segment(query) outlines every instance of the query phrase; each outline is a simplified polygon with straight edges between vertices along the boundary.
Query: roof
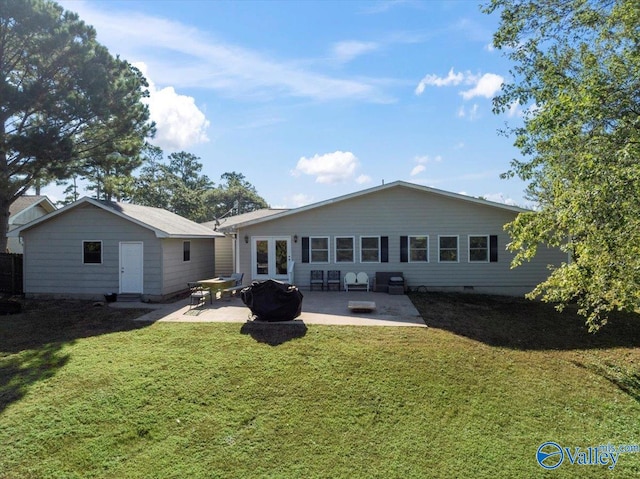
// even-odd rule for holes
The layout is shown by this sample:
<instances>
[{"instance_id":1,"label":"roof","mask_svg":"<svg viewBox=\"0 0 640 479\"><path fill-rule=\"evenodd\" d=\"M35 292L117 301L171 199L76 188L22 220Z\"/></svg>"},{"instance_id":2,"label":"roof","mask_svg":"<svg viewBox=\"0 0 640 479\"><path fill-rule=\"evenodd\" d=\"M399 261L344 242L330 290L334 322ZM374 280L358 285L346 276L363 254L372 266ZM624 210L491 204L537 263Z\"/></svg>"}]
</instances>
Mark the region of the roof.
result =
<instances>
[{"instance_id":1,"label":"roof","mask_svg":"<svg viewBox=\"0 0 640 479\"><path fill-rule=\"evenodd\" d=\"M55 206L46 195L24 195L17 198L10 206L10 217L14 217L19 215L25 211L37 206L40 206L48 212L56 210Z\"/></svg>"},{"instance_id":2,"label":"roof","mask_svg":"<svg viewBox=\"0 0 640 479\"><path fill-rule=\"evenodd\" d=\"M49 214L37 219L10 232L9 236L18 236L23 231L37 226L69 211L88 204L109 212L153 231L158 238L209 238L222 237L223 235L212 230L212 229L194 222L176 214L163 209L126 203L102 201L86 197L79 200Z\"/></svg>"},{"instance_id":3,"label":"roof","mask_svg":"<svg viewBox=\"0 0 640 479\"><path fill-rule=\"evenodd\" d=\"M393 188L406 188L427 193L438 195L458 200L519 213L531 211L526 209L515 206L490 201L461 194L446 191L402 181L396 181L394 182L385 184L338 197L298 208L283 211L276 214L264 217L247 220L241 223L236 223L234 227L243 227L252 225L320 208L324 206L331 205Z\"/></svg>"},{"instance_id":4,"label":"roof","mask_svg":"<svg viewBox=\"0 0 640 479\"><path fill-rule=\"evenodd\" d=\"M236 225L259 219L261 219L290 210L286 209L265 208L249 212L223 218L213 221L202 223L202 225L209 227L215 230L226 231L233 231Z\"/></svg>"}]
</instances>

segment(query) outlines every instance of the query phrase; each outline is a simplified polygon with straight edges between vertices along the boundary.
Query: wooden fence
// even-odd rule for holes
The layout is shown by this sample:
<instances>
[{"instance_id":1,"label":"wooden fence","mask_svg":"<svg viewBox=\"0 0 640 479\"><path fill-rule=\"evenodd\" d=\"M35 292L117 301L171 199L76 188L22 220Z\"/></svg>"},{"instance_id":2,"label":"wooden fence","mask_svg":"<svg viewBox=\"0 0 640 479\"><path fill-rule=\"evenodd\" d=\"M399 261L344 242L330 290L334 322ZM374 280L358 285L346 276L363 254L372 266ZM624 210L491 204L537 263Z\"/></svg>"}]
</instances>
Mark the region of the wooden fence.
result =
<instances>
[{"instance_id":1,"label":"wooden fence","mask_svg":"<svg viewBox=\"0 0 640 479\"><path fill-rule=\"evenodd\" d=\"M4 253L0 253L0 294L15 295L23 294L23 255L19 254Z\"/></svg>"}]
</instances>

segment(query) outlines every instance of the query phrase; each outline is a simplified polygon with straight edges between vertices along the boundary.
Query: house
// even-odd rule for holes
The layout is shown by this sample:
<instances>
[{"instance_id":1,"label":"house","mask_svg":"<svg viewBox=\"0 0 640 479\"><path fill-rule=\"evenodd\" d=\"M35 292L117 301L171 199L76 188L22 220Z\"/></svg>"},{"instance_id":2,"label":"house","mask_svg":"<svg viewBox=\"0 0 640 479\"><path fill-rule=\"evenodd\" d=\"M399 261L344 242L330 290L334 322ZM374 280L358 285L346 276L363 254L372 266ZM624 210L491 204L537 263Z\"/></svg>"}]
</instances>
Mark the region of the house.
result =
<instances>
[{"instance_id":1,"label":"house","mask_svg":"<svg viewBox=\"0 0 640 479\"><path fill-rule=\"evenodd\" d=\"M8 231L10 231L56 210L55 205L49 200L47 196L37 195L23 195L16 199L10 206L10 214L8 222ZM18 237L9 237L7 244L7 252L20 254L24 251Z\"/></svg>"},{"instance_id":2,"label":"house","mask_svg":"<svg viewBox=\"0 0 640 479\"><path fill-rule=\"evenodd\" d=\"M238 224L263 218L286 211L286 209L265 208L254 211L237 215L221 218L213 221L202 223L202 225L217 231L223 229L229 233L221 238L216 239L215 246L215 256L216 260L215 271L215 276L228 276L235 271L235 237L232 232L234 227Z\"/></svg>"},{"instance_id":3,"label":"house","mask_svg":"<svg viewBox=\"0 0 640 479\"><path fill-rule=\"evenodd\" d=\"M162 209L124 203L107 202L85 197L73 203L11 231L8 235L21 238L24 246L24 291L27 296L45 296L102 299L104 294L116 293L140 296L144 300L160 300L185 290L188 282L212 277L214 273L214 243L216 237L223 237L220 233Z\"/></svg>"},{"instance_id":4,"label":"house","mask_svg":"<svg viewBox=\"0 0 640 479\"><path fill-rule=\"evenodd\" d=\"M548 265L558 265L568 259L561 251L541 246L535 259L515 269L510 267L514 255L505 249L510 240L503 227L525 209L409 183L398 181L310 205L242 221L232 221L218 229L233 238L235 270L244 274L246 282L271 278L289 281L302 288L309 288L311 270L327 271L340 270L342 279L347 272L366 272L373 282L377 272L402 272L407 286L412 288L425 287L429 289L520 295L530 291L549 275Z\"/></svg>"}]
</instances>

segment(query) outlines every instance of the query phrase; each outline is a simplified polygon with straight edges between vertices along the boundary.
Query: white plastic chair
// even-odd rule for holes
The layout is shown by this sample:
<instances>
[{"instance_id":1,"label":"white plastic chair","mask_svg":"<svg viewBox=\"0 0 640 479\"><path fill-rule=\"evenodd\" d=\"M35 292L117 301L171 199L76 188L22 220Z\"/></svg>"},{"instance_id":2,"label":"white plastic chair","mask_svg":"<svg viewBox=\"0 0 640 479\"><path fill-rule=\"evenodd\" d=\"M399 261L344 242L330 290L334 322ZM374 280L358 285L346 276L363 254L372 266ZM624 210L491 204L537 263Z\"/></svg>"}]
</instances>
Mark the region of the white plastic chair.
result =
<instances>
[{"instance_id":1,"label":"white plastic chair","mask_svg":"<svg viewBox=\"0 0 640 479\"><path fill-rule=\"evenodd\" d=\"M369 279L368 275L364 272L359 272L357 275L357 280L356 282L358 287L365 286L366 284L366 290L368 293L369 289Z\"/></svg>"}]
</instances>

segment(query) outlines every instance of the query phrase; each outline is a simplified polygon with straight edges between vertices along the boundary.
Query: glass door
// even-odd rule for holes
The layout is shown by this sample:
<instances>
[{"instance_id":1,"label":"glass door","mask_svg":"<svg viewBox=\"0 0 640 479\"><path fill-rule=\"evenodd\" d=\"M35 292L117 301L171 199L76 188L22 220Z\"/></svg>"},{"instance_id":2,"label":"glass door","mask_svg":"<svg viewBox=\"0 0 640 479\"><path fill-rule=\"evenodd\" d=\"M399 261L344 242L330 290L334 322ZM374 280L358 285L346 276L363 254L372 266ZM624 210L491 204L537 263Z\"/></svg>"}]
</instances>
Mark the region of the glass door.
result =
<instances>
[{"instance_id":1,"label":"glass door","mask_svg":"<svg viewBox=\"0 0 640 479\"><path fill-rule=\"evenodd\" d=\"M288 268L291 254L290 237L254 237L252 240L252 278L260 280L267 279L288 280Z\"/></svg>"}]
</instances>

